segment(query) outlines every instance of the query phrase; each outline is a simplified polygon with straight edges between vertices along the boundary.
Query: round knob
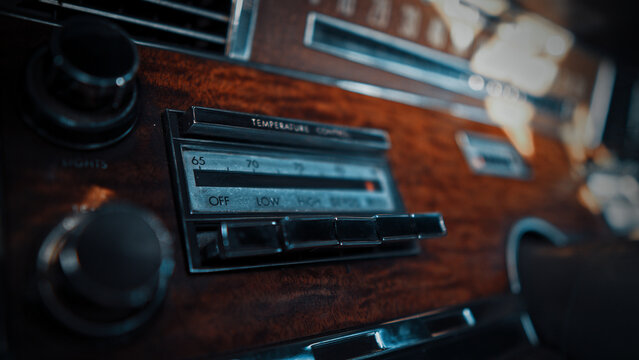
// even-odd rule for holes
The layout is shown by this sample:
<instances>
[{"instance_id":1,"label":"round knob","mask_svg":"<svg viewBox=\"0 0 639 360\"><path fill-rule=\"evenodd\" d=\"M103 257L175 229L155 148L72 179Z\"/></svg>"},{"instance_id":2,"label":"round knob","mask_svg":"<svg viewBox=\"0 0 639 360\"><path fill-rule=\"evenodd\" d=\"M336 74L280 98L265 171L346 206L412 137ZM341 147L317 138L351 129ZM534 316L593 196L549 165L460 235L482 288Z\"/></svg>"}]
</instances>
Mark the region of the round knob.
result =
<instances>
[{"instance_id":1,"label":"round knob","mask_svg":"<svg viewBox=\"0 0 639 360\"><path fill-rule=\"evenodd\" d=\"M174 265L170 237L161 222L149 212L127 204L108 204L91 213L74 214L63 220L49 235L41 247L38 259L39 279L39 289L44 303L56 318L72 329L88 335L99 336L110 336L123 334L136 328L146 322L157 309L163 298Z\"/></svg>"},{"instance_id":2,"label":"round knob","mask_svg":"<svg viewBox=\"0 0 639 360\"><path fill-rule=\"evenodd\" d=\"M111 144L126 135L131 129L135 121L135 107L137 99L137 86L135 78L139 63L136 47L125 32L116 25L98 18L80 17L66 22L63 27L53 33L48 47L40 49L32 58L27 68L26 77L26 84L28 107L27 121L43 135L57 143L76 148L95 148Z\"/></svg>"}]
</instances>

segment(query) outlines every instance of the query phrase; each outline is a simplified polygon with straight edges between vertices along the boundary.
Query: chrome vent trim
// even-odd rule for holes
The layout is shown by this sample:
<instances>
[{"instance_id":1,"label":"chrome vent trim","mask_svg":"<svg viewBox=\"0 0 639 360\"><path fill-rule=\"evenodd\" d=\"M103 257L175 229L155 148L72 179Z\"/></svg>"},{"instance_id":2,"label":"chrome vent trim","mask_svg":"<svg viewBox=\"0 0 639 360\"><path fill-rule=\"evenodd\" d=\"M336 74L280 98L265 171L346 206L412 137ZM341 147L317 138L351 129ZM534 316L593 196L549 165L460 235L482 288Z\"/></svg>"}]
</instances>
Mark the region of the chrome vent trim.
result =
<instances>
[{"instance_id":1,"label":"chrome vent trim","mask_svg":"<svg viewBox=\"0 0 639 360\"><path fill-rule=\"evenodd\" d=\"M233 8L229 30L229 40L227 46L227 54L230 58L247 61L250 58L259 4L259 0L234 0Z\"/></svg>"},{"instance_id":2,"label":"chrome vent trim","mask_svg":"<svg viewBox=\"0 0 639 360\"><path fill-rule=\"evenodd\" d=\"M512 93L514 98L530 102L537 110L561 120L567 120L572 113L574 104L569 100L552 96L534 96L503 82L482 77L471 70L468 60L446 53L376 30L316 12L310 12L307 17L303 41L304 45L311 49L417 81L432 85L451 92L477 99L485 99L489 94L487 86L480 90L473 89L469 84L471 78L475 77L494 85L501 89L508 89L507 93Z\"/></svg>"},{"instance_id":3,"label":"chrome vent trim","mask_svg":"<svg viewBox=\"0 0 639 360\"><path fill-rule=\"evenodd\" d=\"M71 16L82 14L104 17L121 25L133 38L144 42L174 46L204 51L217 54L224 54L227 46L227 34L229 30L230 15L233 4L233 0L195 0L191 1L177 0L142 0L120 1L84 0L70 0L66 1L52 0L34 0L21 2L16 9L25 11L32 15L37 15L42 20L59 23Z\"/></svg>"}]
</instances>

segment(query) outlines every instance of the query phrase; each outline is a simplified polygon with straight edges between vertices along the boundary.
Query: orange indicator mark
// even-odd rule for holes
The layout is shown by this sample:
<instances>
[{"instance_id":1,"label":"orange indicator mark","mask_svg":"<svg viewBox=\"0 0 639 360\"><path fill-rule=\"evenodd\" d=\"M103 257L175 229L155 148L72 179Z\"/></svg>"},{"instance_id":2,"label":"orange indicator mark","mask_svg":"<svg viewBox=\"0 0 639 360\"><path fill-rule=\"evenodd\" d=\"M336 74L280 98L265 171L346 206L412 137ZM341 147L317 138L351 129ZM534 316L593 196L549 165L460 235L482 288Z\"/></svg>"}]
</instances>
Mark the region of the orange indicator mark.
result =
<instances>
[{"instance_id":1,"label":"orange indicator mark","mask_svg":"<svg viewBox=\"0 0 639 360\"><path fill-rule=\"evenodd\" d=\"M373 182L371 181L365 181L365 187L368 192L372 192L375 191L375 186Z\"/></svg>"}]
</instances>

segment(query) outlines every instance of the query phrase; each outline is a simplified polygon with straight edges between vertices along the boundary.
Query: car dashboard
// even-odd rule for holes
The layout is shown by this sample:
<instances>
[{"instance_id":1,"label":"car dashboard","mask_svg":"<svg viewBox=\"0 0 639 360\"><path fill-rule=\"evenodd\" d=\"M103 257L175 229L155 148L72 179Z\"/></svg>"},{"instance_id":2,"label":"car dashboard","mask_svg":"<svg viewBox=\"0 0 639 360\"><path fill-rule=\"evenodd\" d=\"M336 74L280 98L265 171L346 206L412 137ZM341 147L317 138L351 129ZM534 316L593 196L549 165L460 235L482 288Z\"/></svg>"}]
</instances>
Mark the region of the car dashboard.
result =
<instances>
[{"instance_id":1,"label":"car dashboard","mask_svg":"<svg viewBox=\"0 0 639 360\"><path fill-rule=\"evenodd\" d=\"M615 259L632 259L639 215L633 172L601 169L612 162L604 135L617 74L614 59L581 44L571 31L545 18L531 2L460 0L334 0L134 1L128 2L24 0L0 5L2 85L1 100L2 299L0 353L9 358L223 358L234 359L591 358L615 345L621 355L635 353L621 335L606 345L573 330L570 318L563 326L570 335L556 333L562 327L549 321L565 303L562 291L577 283L556 259L579 253L586 259L606 253L596 246L624 246ZM622 210L603 204L601 187L627 197ZM622 298L626 285L604 292ZM619 270L621 279L636 272L635 268ZM587 289L600 283L596 274ZM544 252L529 244L544 244Z\"/></svg>"}]
</instances>

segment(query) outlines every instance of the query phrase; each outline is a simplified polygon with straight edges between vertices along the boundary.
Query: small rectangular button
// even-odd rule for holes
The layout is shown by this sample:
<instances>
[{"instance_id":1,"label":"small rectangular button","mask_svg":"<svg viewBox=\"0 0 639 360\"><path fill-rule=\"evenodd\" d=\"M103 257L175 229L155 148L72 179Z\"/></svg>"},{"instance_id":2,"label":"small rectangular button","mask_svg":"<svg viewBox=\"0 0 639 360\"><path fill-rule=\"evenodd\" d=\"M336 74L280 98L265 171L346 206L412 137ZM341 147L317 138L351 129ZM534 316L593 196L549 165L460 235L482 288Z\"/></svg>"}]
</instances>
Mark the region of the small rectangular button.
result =
<instances>
[{"instance_id":1,"label":"small rectangular button","mask_svg":"<svg viewBox=\"0 0 639 360\"><path fill-rule=\"evenodd\" d=\"M400 215L376 215L375 218L377 226L377 231L383 242L391 242L400 241L415 240L419 237L414 232L412 218L406 214Z\"/></svg>"},{"instance_id":2,"label":"small rectangular button","mask_svg":"<svg viewBox=\"0 0 639 360\"><path fill-rule=\"evenodd\" d=\"M427 238L442 236L446 235L447 231L444 223L442 215L438 213L429 213L427 214L413 214L411 215L413 219L415 229L415 233L419 236L420 239Z\"/></svg>"},{"instance_id":3,"label":"small rectangular button","mask_svg":"<svg viewBox=\"0 0 639 360\"><path fill-rule=\"evenodd\" d=\"M198 230L196 235L198 246L200 249L200 253L203 261L207 261L214 260L219 257L219 251L218 240L220 235L219 230L213 230L207 229L205 230Z\"/></svg>"},{"instance_id":4,"label":"small rectangular button","mask_svg":"<svg viewBox=\"0 0 639 360\"><path fill-rule=\"evenodd\" d=\"M270 222L259 222L235 223L231 222L222 224L221 229L223 249L222 256L226 258L247 257L252 256L269 255L281 252L278 227L276 221Z\"/></svg>"},{"instance_id":5,"label":"small rectangular button","mask_svg":"<svg viewBox=\"0 0 639 360\"><path fill-rule=\"evenodd\" d=\"M339 241L335 237L335 217L314 217L294 218L286 217L281 222L285 244L287 249L300 249L330 247L339 245Z\"/></svg>"},{"instance_id":6,"label":"small rectangular button","mask_svg":"<svg viewBox=\"0 0 639 360\"><path fill-rule=\"evenodd\" d=\"M378 237L376 229L376 224L374 218L336 218L336 234L341 246L375 246L381 244L381 241Z\"/></svg>"}]
</instances>

